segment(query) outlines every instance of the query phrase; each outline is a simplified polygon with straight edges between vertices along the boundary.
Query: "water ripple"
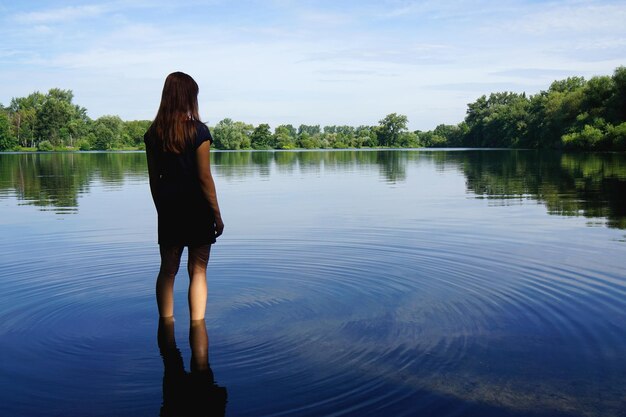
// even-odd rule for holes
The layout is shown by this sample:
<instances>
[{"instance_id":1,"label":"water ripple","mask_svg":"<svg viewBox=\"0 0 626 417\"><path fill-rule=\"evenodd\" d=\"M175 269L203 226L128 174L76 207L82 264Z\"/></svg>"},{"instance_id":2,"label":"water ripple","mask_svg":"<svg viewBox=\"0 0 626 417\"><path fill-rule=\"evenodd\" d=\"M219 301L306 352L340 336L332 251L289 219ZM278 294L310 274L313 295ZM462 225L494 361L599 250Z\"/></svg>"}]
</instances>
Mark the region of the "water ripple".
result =
<instances>
[{"instance_id":1,"label":"water ripple","mask_svg":"<svg viewBox=\"0 0 626 417\"><path fill-rule=\"evenodd\" d=\"M620 247L609 247L605 253L566 227L527 227L528 218L515 212L505 220L517 228L515 234L490 228L493 219L436 216L434 220L412 213L407 220L380 219L368 211L329 220L329 226L277 222L268 226L272 235L241 231L223 237L213 249L209 270L209 307L207 313L211 342L211 361L216 377L229 387L229 414L259 416L416 415L463 416L516 416L533 415L618 416L626 387L626 284ZM126 224L78 225L72 221L45 224L46 233L26 221L2 226L13 239L2 244L0 254L0 343L5 359L0 370L14 384L6 387L6 398L15 398L0 415L61 415L72 409L79 415L107 415L106 405L114 395L117 406L114 415L145 414L151 406L158 413L162 367L155 344L154 278L158 267L158 251L143 231ZM186 324L186 280L183 267L176 288L176 318ZM457 200L427 203L440 210ZM569 241L551 236L561 230L574 238ZM105 182L107 193L122 192L124 187L111 187ZM88 383L99 390L85 394ZM525 208L523 202L507 210Z\"/></svg>"},{"instance_id":2,"label":"water ripple","mask_svg":"<svg viewBox=\"0 0 626 417\"><path fill-rule=\"evenodd\" d=\"M297 371L300 362L313 363L330 370L320 384L336 385L349 369L371 374L388 385L373 398L362 386L349 394L366 404L390 395L399 401L414 394L417 389L494 405L502 405L521 412L537 401L566 413L566 404L590 401L589 397L576 398L582 393L566 388L560 391L564 401L528 400L529 395L542 396L530 381L541 374L555 384L560 380L561 366L572 365L576 354L590 363L588 372L595 366L605 368L608 363L607 355L624 347L623 326L626 286L622 279L590 268L556 266L547 261L524 260L510 248L527 242L499 242L501 249L469 247L463 239L456 241L450 237L400 241L385 245L355 232L351 239L298 241L289 239L272 239L261 247L245 241L228 242L236 251L225 248L215 266L222 292L229 287L247 289L243 292L228 298L231 304L212 323L230 342L220 346L220 351L231 352L219 359L252 371L260 378L272 376L278 366L293 370L286 380L296 385L303 375ZM574 355L566 354L547 369L534 364L520 374L518 387L509 391L507 401L480 396L498 372L509 365L502 359L477 359L476 355L506 349L513 351L522 340L530 345L529 350L551 354L566 346L576 346ZM458 375L451 375L451 371L471 372L475 381L469 389ZM517 372L530 362L517 351ZM443 390L439 385L442 373L452 378ZM546 366L550 360L542 357L538 362ZM397 372L409 374L399 382ZM250 338L265 341L250 345ZM388 383L393 383L397 391L389 391ZM318 254L332 257L325 262ZM315 409L323 409L323 404L315 403Z\"/></svg>"}]
</instances>

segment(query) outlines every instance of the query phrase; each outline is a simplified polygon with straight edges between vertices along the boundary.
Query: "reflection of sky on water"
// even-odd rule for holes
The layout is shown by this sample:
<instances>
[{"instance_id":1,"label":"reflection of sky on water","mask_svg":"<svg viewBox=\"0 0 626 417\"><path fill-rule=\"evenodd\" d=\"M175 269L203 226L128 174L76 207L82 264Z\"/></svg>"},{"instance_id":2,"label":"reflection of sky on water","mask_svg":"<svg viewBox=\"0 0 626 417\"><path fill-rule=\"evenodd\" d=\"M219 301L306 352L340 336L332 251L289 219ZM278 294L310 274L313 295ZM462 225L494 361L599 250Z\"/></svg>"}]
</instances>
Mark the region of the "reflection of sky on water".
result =
<instances>
[{"instance_id":1,"label":"reflection of sky on water","mask_svg":"<svg viewBox=\"0 0 626 417\"><path fill-rule=\"evenodd\" d=\"M481 161L469 153L401 152L390 161L371 151L359 153L312 152L303 159L296 153L238 153L216 158L213 165L227 231L213 248L209 271L209 304L207 322L211 337L211 365L219 384L229 388L227 415L368 415L555 416L617 416L624 390L626 315L622 230L587 226L588 218L549 215L543 202L525 197L534 186L532 177L522 184L523 170L512 176L496 169L520 167L505 160L499 166L493 156ZM117 154L117 158L89 159L96 167L75 170L78 210L72 214L42 211L17 197L35 195L37 182L22 181L20 192L0 198L0 220L5 238L0 244L0 292L7 295L0 304L0 348L5 354L0 373L11 376L12 384L4 384L0 415L121 415L156 414L160 403L162 369L154 335L156 328L153 282L159 264L156 246L156 216L149 194L143 154ZM180 274L176 287L177 340L187 338L186 277ZM507 189L508 199L492 199L486 190ZM0 183L5 190L14 184L3 175ZM189 357L188 345L180 344L183 357ZM251 165L251 157L264 159L260 166ZM90 370L89 385L84 382L85 370Z\"/></svg>"},{"instance_id":2,"label":"reflection of sky on water","mask_svg":"<svg viewBox=\"0 0 626 417\"><path fill-rule=\"evenodd\" d=\"M324 181L334 173L359 174L353 177L346 175L334 178L331 190L338 190L334 198L349 198L358 187L368 187L381 181L393 188L399 187L409 192L419 192L423 199L433 199L446 190L452 191L464 181L468 196L488 199L488 206L525 204L537 201L546 206L549 213L570 216L583 216L598 220L588 222L592 226L604 224L610 227L626 228L626 171L623 154L559 154L551 152L521 151L443 151L431 150L409 151L351 150L345 151L256 152L252 151L230 152L213 152L213 169L216 177L234 187L239 183L254 184L255 190L241 189L261 197L286 194L291 198L307 198L323 187L325 193L329 187ZM18 197L22 203L69 215L77 210L79 197L97 181L107 190L122 189L127 182L143 182L146 174L145 158L142 152L129 153L43 154L0 154L0 195ZM318 183L309 182L306 196L298 194L301 187L288 182L284 185L290 189L273 188L276 184L291 178L318 178ZM438 175L449 171L463 173L456 178Z\"/></svg>"}]
</instances>

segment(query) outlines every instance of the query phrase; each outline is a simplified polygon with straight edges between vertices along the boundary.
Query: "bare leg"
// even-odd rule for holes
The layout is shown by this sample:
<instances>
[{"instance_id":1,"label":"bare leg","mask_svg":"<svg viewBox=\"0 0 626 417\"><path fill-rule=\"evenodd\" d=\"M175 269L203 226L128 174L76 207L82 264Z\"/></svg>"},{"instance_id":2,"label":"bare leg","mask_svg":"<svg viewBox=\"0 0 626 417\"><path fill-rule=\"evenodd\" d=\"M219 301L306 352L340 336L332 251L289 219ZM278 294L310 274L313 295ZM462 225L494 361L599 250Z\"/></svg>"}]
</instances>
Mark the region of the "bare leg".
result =
<instances>
[{"instance_id":1,"label":"bare leg","mask_svg":"<svg viewBox=\"0 0 626 417\"><path fill-rule=\"evenodd\" d=\"M173 308L174 302L173 291L175 276L178 271L183 247L173 246L169 247L160 245L161 265L156 284L156 295L158 308L160 317L173 317Z\"/></svg>"},{"instance_id":2,"label":"bare leg","mask_svg":"<svg viewBox=\"0 0 626 417\"><path fill-rule=\"evenodd\" d=\"M205 318L205 314L207 298L207 291L206 272L210 251L211 245L203 245L199 246L189 246L188 270L190 281L188 293L188 297L190 316L191 320L201 320Z\"/></svg>"}]
</instances>

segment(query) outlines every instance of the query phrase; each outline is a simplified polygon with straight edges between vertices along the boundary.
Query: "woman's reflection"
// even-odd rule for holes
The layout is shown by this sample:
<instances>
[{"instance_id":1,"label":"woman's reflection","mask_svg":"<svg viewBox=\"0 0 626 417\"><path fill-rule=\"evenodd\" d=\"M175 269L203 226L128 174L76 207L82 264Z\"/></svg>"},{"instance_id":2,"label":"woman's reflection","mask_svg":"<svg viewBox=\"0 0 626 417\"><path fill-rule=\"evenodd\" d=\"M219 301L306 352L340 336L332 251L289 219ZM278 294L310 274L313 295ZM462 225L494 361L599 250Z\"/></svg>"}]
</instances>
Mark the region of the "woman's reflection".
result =
<instances>
[{"instance_id":1,"label":"woman's reflection","mask_svg":"<svg viewBox=\"0 0 626 417\"><path fill-rule=\"evenodd\" d=\"M164 365L163 388L163 402L160 413L160 417L177 416L224 416L227 396L226 388L220 387L215 383L213 373L209 365L208 356L208 338L205 320L192 320L189 333L189 340L192 353L189 374L185 371L182 356L176 344L173 316L159 319L158 336L158 344Z\"/></svg>"}]
</instances>

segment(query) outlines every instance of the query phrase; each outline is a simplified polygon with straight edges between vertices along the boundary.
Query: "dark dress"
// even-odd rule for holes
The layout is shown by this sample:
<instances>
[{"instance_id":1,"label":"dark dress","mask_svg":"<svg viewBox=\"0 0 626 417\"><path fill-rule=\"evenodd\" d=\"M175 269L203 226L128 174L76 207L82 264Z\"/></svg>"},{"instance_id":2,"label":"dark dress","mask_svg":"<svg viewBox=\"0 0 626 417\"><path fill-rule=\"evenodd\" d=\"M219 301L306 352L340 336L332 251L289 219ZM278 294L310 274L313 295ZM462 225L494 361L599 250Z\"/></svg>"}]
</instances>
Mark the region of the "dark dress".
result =
<instances>
[{"instance_id":1,"label":"dark dress","mask_svg":"<svg viewBox=\"0 0 626 417\"><path fill-rule=\"evenodd\" d=\"M157 172L155 203L158 214L158 241L159 245L176 246L195 246L215 243L215 229L213 212L202 190L198 175L196 155L197 148L207 140L213 143L213 139L207 126L199 121L189 121L196 124L196 135L193 142L188 144L184 152L177 154L163 151L158 138L152 128L144 135L147 157L152 158Z\"/></svg>"}]
</instances>

